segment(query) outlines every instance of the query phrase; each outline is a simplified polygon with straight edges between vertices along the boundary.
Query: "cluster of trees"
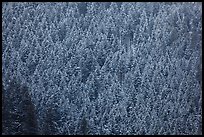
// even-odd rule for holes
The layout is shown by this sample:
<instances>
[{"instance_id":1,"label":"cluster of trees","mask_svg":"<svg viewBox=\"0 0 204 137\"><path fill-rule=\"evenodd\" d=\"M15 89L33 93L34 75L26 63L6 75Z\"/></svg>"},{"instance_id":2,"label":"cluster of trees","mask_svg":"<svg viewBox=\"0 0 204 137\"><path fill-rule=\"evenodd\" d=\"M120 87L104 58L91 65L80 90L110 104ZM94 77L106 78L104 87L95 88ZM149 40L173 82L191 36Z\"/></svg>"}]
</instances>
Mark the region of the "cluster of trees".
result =
<instances>
[{"instance_id":1,"label":"cluster of trees","mask_svg":"<svg viewBox=\"0 0 204 137\"><path fill-rule=\"evenodd\" d=\"M21 3L10 2L2 4L2 77L3 81L2 104L2 134L37 134L50 135L61 134L89 134L93 135L102 134L173 134L202 134L202 99L201 95L202 73L201 47L202 37L202 3L145 3L97 2L39 3L35 2Z\"/></svg>"}]
</instances>

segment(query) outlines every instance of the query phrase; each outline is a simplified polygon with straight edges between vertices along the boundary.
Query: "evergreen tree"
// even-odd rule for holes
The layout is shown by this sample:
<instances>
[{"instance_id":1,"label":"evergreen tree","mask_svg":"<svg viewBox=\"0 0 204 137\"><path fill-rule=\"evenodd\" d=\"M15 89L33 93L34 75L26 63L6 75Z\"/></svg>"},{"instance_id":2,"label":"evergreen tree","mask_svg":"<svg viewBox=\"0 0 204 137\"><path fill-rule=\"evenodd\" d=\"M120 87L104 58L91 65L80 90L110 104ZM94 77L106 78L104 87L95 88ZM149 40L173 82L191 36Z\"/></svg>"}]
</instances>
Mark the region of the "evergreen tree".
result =
<instances>
[{"instance_id":1,"label":"evergreen tree","mask_svg":"<svg viewBox=\"0 0 204 137\"><path fill-rule=\"evenodd\" d=\"M9 85L8 88L5 89L3 93L3 102L2 107L3 112L2 117L3 126L2 133L8 135L19 135L23 134L25 135L38 134L37 127L37 123L35 107L31 100L31 98L29 94L29 90L28 87L20 85L17 81L16 79L9 81Z\"/></svg>"}]
</instances>

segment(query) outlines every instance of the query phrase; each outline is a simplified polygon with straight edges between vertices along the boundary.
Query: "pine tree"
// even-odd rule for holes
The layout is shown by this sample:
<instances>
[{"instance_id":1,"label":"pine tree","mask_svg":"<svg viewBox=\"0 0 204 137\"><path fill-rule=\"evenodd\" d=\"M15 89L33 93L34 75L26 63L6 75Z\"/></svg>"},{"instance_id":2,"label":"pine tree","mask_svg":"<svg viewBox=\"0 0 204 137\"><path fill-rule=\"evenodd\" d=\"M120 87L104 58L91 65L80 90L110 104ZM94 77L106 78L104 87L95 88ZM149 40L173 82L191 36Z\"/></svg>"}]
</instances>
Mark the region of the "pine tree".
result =
<instances>
[{"instance_id":1,"label":"pine tree","mask_svg":"<svg viewBox=\"0 0 204 137\"><path fill-rule=\"evenodd\" d=\"M81 129L82 135L87 135L88 133L88 125L87 121L85 117L83 117L81 123Z\"/></svg>"}]
</instances>

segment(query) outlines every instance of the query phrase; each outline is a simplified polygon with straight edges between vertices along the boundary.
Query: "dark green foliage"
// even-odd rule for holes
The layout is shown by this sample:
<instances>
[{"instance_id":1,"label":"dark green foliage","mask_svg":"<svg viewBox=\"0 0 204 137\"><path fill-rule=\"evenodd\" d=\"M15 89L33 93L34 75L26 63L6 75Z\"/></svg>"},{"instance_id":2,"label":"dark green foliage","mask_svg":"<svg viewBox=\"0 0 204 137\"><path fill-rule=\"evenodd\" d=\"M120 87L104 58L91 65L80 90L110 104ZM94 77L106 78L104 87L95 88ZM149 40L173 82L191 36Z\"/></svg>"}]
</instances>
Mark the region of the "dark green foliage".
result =
<instances>
[{"instance_id":1,"label":"dark green foliage","mask_svg":"<svg viewBox=\"0 0 204 137\"><path fill-rule=\"evenodd\" d=\"M59 36L59 40L62 41L63 41L63 40L66 36L67 31L66 28L65 24L61 24L59 28L58 34Z\"/></svg>"},{"instance_id":2,"label":"dark green foliage","mask_svg":"<svg viewBox=\"0 0 204 137\"><path fill-rule=\"evenodd\" d=\"M88 135L88 125L87 121L85 117L83 117L81 123L81 131L82 135Z\"/></svg>"},{"instance_id":3,"label":"dark green foliage","mask_svg":"<svg viewBox=\"0 0 204 137\"><path fill-rule=\"evenodd\" d=\"M141 84L141 78L139 77L137 77L134 82L134 85L135 89L138 89Z\"/></svg>"},{"instance_id":4,"label":"dark green foliage","mask_svg":"<svg viewBox=\"0 0 204 137\"><path fill-rule=\"evenodd\" d=\"M43 131L42 131L44 135L54 135L58 134L58 131L56 127L57 125L58 122L59 124L60 116L58 110L55 108L47 107L49 108L45 109L45 118L42 120L44 120L44 124Z\"/></svg>"},{"instance_id":5,"label":"dark green foliage","mask_svg":"<svg viewBox=\"0 0 204 137\"><path fill-rule=\"evenodd\" d=\"M21 60L24 62L26 62L26 58L27 59L30 52L28 49L26 50L22 53Z\"/></svg>"},{"instance_id":6,"label":"dark green foliage","mask_svg":"<svg viewBox=\"0 0 204 137\"><path fill-rule=\"evenodd\" d=\"M79 3L78 4L78 9L80 14L84 16L86 15L87 11L87 3L85 2L81 2Z\"/></svg>"},{"instance_id":7,"label":"dark green foliage","mask_svg":"<svg viewBox=\"0 0 204 137\"><path fill-rule=\"evenodd\" d=\"M3 134L10 135L8 134L19 135L31 135L38 134L37 129L37 119L36 114L35 107L31 100L31 98L29 94L29 90L28 87L20 85L18 81L15 79L9 82L8 88L3 90L3 94L2 111L3 111L2 115L2 119L3 125L2 130Z\"/></svg>"}]
</instances>

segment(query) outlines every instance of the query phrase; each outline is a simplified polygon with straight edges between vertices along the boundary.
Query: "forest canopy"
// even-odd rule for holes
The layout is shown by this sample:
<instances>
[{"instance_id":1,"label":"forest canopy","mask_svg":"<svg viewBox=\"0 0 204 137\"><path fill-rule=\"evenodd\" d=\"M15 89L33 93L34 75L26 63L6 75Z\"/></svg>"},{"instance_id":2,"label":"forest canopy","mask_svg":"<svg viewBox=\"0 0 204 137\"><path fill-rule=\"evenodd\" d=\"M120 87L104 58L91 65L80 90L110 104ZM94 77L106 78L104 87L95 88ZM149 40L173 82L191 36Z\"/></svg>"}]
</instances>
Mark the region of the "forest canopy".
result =
<instances>
[{"instance_id":1,"label":"forest canopy","mask_svg":"<svg viewBox=\"0 0 204 137\"><path fill-rule=\"evenodd\" d=\"M2 114L2 135L28 135L32 134L47 135L150 135L160 134L165 135L193 135L202 134L202 42L202 3L193 2L113 2L9 2L2 2Z\"/></svg>"}]
</instances>

